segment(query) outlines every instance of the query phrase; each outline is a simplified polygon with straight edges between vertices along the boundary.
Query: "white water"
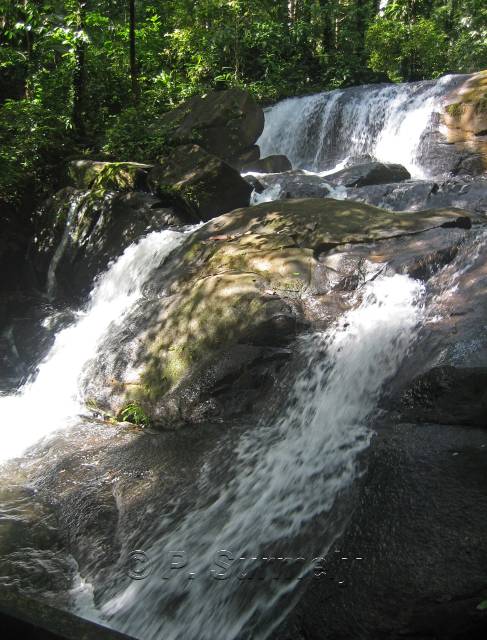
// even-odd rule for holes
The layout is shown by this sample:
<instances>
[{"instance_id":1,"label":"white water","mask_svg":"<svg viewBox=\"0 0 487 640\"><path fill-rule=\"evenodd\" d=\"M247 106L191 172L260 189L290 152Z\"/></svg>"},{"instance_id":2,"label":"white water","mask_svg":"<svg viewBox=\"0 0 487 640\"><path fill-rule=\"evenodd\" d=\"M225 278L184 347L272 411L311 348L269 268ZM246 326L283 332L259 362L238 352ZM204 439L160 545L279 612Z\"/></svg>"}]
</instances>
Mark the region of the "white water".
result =
<instances>
[{"instance_id":1,"label":"white water","mask_svg":"<svg viewBox=\"0 0 487 640\"><path fill-rule=\"evenodd\" d=\"M321 514L330 513L342 491L351 485L358 472L357 456L368 446L370 434L366 423L375 408L384 383L393 376L414 340L423 312L423 285L405 276L381 277L363 287L361 303L342 317L328 332L311 336L303 341L303 353L307 366L295 383L289 404L278 417L249 431L237 446L236 457L220 485L208 485L203 478L195 479L206 502L194 506L178 524L166 516L153 523L151 532L141 532L145 539L143 548L151 563L152 575L144 580L134 581L114 596L112 591L100 610L111 625L141 639L234 640L258 621L251 638L265 637L267 630L264 623L267 611L286 613L284 600L294 589L299 576L290 582L278 580L245 584L234 574L222 582L209 576L212 560L220 549L230 550L235 558L279 554L281 545L302 533L304 525ZM169 550L182 550L189 558L188 567L166 580ZM335 523L331 514L320 529L320 541L336 537ZM298 551L310 560L311 545ZM194 572L194 579L188 580L188 571ZM215 496L211 505L207 504L209 496Z\"/></svg>"},{"instance_id":2,"label":"white water","mask_svg":"<svg viewBox=\"0 0 487 640\"><path fill-rule=\"evenodd\" d=\"M85 310L78 313L76 322L58 333L53 346L44 361L40 364L39 371L35 379L25 384L16 395L0 397L0 413L3 427L0 433L0 462L20 455L30 446L56 430L68 426L78 415L81 409L78 385L78 380L85 364L94 357L101 340L112 324L121 322L128 311L141 295L142 287L151 273L175 247L181 243L185 234L167 230L151 233L139 242L128 247L125 251L96 282Z\"/></svg>"},{"instance_id":3,"label":"white water","mask_svg":"<svg viewBox=\"0 0 487 640\"><path fill-rule=\"evenodd\" d=\"M254 190L251 195L250 204L255 205L280 199L282 188L280 184L275 184L266 188L260 193Z\"/></svg>"},{"instance_id":4,"label":"white water","mask_svg":"<svg viewBox=\"0 0 487 640\"><path fill-rule=\"evenodd\" d=\"M459 76L446 76L440 80L392 85L373 85L344 90L339 90L298 98L287 99L266 110L264 131L258 142L263 157L272 154L286 154L295 168L302 168L323 174L323 170L337 169L346 157L357 157L369 155L380 161L403 164L415 178L429 177L428 162L423 163L423 153L424 135L432 125L434 114L441 111L441 99L457 81Z\"/></svg>"}]
</instances>

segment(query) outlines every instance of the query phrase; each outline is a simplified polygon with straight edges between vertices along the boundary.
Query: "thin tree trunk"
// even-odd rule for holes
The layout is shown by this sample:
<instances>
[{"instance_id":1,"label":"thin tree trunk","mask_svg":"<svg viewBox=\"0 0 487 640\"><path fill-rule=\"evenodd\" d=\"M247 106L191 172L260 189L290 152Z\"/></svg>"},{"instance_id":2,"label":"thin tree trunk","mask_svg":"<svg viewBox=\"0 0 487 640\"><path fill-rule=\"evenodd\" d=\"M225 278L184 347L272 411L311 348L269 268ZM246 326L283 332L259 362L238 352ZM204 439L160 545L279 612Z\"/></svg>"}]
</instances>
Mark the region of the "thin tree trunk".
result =
<instances>
[{"instance_id":1,"label":"thin tree trunk","mask_svg":"<svg viewBox=\"0 0 487 640\"><path fill-rule=\"evenodd\" d=\"M25 18L25 39L26 55L27 59L25 85L24 94L27 99L32 98L31 83L31 79L33 63L33 37L32 30L30 30L26 27L32 26L29 23L27 10L28 8L28 0L24 0Z\"/></svg>"},{"instance_id":2,"label":"thin tree trunk","mask_svg":"<svg viewBox=\"0 0 487 640\"><path fill-rule=\"evenodd\" d=\"M139 96L138 72L136 56L136 21L135 0L129 0L130 23L129 32L130 63L130 70L132 94L133 101L137 103Z\"/></svg>"},{"instance_id":3,"label":"thin tree trunk","mask_svg":"<svg viewBox=\"0 0 487 640\"><path fill-rule=\"evenodd\" d=\"M83 138L85 134L84 119L83 114L85 87L85 63L86 45L83 38L79 38L76 44L74 55L73 90L72 120L74 129L78 138ZM84 32L84 24L85 2L80 0L78 6L78 27L80 32Z\"/></svg>"}]
</instances>

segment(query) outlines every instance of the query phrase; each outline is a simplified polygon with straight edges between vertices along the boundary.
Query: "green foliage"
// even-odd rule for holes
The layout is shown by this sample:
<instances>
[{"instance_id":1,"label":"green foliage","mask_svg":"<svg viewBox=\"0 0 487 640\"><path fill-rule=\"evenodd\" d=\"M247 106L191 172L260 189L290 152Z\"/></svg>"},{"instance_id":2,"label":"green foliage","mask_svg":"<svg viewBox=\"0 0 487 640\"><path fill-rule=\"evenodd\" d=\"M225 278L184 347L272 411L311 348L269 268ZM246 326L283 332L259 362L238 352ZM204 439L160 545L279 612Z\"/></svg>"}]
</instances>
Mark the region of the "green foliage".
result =
<instances>
[{"instance_id":1,"label":"green foliage","mask_svg":"<svg viewBox=\"0 0 487 640\"><path fill-rule=\"evenodd\" d=\"M481 601L477 607L477 610L484 611L486 611L487 609L487 600L483 600L482 603Z\"/></svg>"},{"instance_id":2,"label":"green foliage","mask_svg":"<svg viewBox=\"0 0 487 640\"><path fill-rule=\"evenodd\" d=\"M370 67L373 71L385 73L391 81L406 81L436 77L447 72L463 72L468 73L480 70L487 66L487 9L484 0L466 0L460 3L441 0L412 2L408 0L394 0L388 3L383 13L376 16L367 30L366 41Z\"/></svg>"},{"instance_id":3,"label":"green foliage","mask_svg":"<svg viewBox=\"0 0 487 640\"><path fill-rule=\"evenodd\" d=\"M156 126L157 116L154 110L143 106L136 107L130 106L118 114L108 118L104 142L102 149L108 156L120 159L143 162L153 162L164 153L167 143L167 135L163 128Z\"/></svg>"},{"instance_id":4,"label":"green foliage","mask_svg":"<svg viewBox=\"0 0 487 640\"><path fill-rule=\"evenodd\" d=\"M133 402L128 404L120 411L119 415L119 419L128 422L132 423L138 426L147 427L150 423L150 419L139 404Z\"/></svg>"},{"instance_id":5,"label":"green foliage","mask_svg":"<svg viewBox=\"0 0 487 640\"><path fill-rule=\"evenodd\" d=\"M45 108L39 101L19 100L21 101L6 100L0 108L0 138L2 142L0 149L0 201L14 205L19 203L22 193L26 190L43 195L47 192L52 174L59 174L59 161L72 147L69 137L69 124L63 116Z\"/></svg>"},{"instance_id":6,"label":"green foliage","mask_svg":"<svg viewBox=\"0 0 487 640\"><path fill-rule=\"evenodd\" d=\"M377 0L297 0L293 2L269 0L136 0L136 51L138 92L133 95L130 73L128 3L109 0L0 0L0 123L2 171L0 175L0 199L17 203L27 187L40 197L50 186L66 156L82 153L128 160L153 161L166 147L165 133L154 126L158 115L192 95L214 88L233 86L245 87L265 104L288 96L368 82L430 78L448 72L469 72L487 67L487 8L483 0L414 0L391 0L380 13Z\"/></svg>"},{"instance_id":7,"label":"green foliage","mask_svg":"<svg viewBox=\"0 0 487 640\"><path fill-rule=\"evenodd\" d=\"M442 74L446 68L447 55L445 46L447 37L440 29L434 21L421 17L416 23L402 23L388 17L380 17L368 29L366 43L370 54L369 63L373 71L382 71L386 73L390 80L399 82L412 79L435 78Z\"/></svg>"}]
</instances>

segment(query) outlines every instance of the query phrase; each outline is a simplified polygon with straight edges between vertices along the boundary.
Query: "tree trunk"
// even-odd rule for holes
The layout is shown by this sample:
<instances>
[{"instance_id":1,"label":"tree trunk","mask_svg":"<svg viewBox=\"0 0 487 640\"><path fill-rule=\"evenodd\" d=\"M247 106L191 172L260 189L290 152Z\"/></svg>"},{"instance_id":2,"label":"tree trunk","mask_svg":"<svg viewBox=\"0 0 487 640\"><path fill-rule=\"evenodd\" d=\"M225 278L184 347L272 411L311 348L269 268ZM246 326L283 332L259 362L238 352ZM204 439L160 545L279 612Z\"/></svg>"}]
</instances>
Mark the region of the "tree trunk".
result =
<instances>
[{"instance_id":1,"label":"tree trunk","mask_svg":"<svg viewBox=\"0 0 487 640\"><path fill-rule=\"evenodd\" d=\"M84 138L85 134L85 130L83 113L85 86L85 63L86 45L83 37L77 39L74 55L73 90L72 121L77 138ZM78 7L78 28L80 32L84 33L84 23L85 3L83 0L79 0Z\"/></svg>"},{"instance_id":2,"label":"tree trunk","mask_svg":"<svg viewBox=\"0 0 487 640\"><path fill-rule=\"evenodd\" d=\"M26 63L25 94L25 98L29 99L32 98L31 81L33 62L33 37L32 30L26 28L32 25L29 25L28 14L28 0L24 0L25 18L25 42L27 65Z\"/></svg>"},{"instance_id":3,"label":"tree trunk","mask_svg":"<svg viewBox=\"0 0 487 640\"><path fill-rule=\"evenodd\" d=\"M136 43L135 39L136 33L136 23L135 0L129 0L130 23L129 34L130 62L130 70L132 94L132 98L134 102L138 102L139 95L138 72L136 56Z\"/></svg>"}]
</instances>

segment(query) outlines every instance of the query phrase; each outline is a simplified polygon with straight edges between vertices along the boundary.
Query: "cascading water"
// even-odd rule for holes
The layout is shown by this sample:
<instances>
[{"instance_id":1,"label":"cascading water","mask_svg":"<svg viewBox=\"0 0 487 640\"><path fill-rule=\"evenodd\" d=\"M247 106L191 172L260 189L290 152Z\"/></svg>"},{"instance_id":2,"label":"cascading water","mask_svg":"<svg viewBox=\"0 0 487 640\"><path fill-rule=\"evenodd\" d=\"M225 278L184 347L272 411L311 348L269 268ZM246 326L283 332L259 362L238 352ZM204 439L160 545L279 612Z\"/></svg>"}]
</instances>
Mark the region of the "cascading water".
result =
<instances>
[{"instance_id":1,"label":"cascading water","mask_svg":"<svg viewBox=\"0 0 487 640\"><path fill-rule=\"evenodd\" d=\"M373 85L321 93L315 95L285 100L266 110L264 131L258 141L262 156L277 154L286 154L294 167L325 173L349 157L356 158L371 156L379 161L402 164L417 178L429 177L430 171L425 155L426 134L434 124L435 113L441 112L441 99L462 81L463 76L446 76L436 81L427 81L394 85Z\"/></svg>"},{"instance_id":2,"label":"cascading water","mask_svg":"<svg viewBox=\"0 0 487 640\"><path fill-rule=\"evenodd\" d=\"M422 316L423 285L406 276L396 275L391 277L379 277L362 289L358 306L344 315L338 324L325 333L312 335L303 340L303 354L308 366L297 379L289 401L281 416L251 429L240 439L231 468L219 473L220 483L208 485L203 477L199 482L198 501L178 522L166 515L138 540L151 562L152 575L144 580L135 580L127 587L116 585L97 595L102 617L115 627L145 640L156 638L229 640L239 637L265 637L276 618L275 611L285 612L284 601L295 588L300 577L310 569L306 562L299 574L287 581L244 582L235 573L223 581L211 578L212 557L220 550L230 550L236 558L261 557L270 551L289 553L286 544L301 534L304 528L320 515L329 514L320 532L320 546L338 534L338 524L330 514L339 495L350 486L358 472L357 455L368 446L369 437L366 421L375 407L384 384L396 371L411 345ZM179 550L189 556L188 567L166 581L169 551ZM96 618L96 612L84 609L82 614ZM208 495L215 497L208 505Z\"/></svg>"},{"instance_id":3,"label":"cascading water","mask_svg":"<svg viewBox=\"0 0 487 640\"><path fill-rule=\"evenodd\" d=\"M125 251L96 282L86 309L80 312L75 323L58 333L54 344L45 360L40 364L39 371L34 380L30 381L15 395L0 397L0 410L4 423L10 425L20 424L21 428L4 428L0 436L0 462L19 455L28 447L57 429L69 426L76 418L81 410L78 385L78 380L85 364L95 356L100 341L112 323L120 323L133 305L141 295L142 287L150 274L174 248L182 242L186 234L167 230L150 234L139 242L128 247Z\"/></svg>"}]
</instances>

